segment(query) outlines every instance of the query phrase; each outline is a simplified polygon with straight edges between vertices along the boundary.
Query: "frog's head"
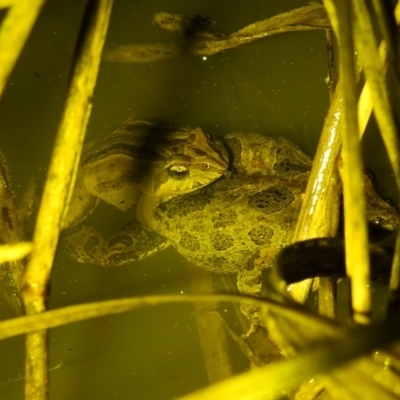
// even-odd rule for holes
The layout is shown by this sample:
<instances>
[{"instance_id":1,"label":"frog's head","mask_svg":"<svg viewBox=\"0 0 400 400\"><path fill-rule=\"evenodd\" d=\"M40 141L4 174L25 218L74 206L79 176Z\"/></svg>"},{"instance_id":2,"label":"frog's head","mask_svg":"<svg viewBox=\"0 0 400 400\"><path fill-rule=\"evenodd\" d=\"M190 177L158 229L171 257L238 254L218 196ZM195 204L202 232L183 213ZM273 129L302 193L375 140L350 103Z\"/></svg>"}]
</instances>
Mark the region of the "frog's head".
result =
<instances>
[{"instance_id":1,"label":"frog's head","mask_svg":"<svg viewBox=\"0 0 400 400\"><path fill-rule=\"evenodd\" d=\"M137 204L139 197L143 194L162 201L176 196L194 191L214 181L224 174L228 167L228 156L227 152L221 143L212 139L209 133L198 127L178 128L166 123L143 121L137 121L122 125L104 137L90 149L89 153L85 156L81 170L85 187L91 194L124 211Z\"/></svg>"},{"instance_id":2,"label":"frog's head","mask_svg":"<svg viewBox=\"0 0 400 400\"><path fill-rule=\"evenodd\" d=\"M194 127L175 131L163 137L163 141L157 146L158 151L162 153L164 162L154 166L152 179L147 181L146 191L161 199L169 199L178 195L189 193L199 189L209 184L219 178L227 171L229 162L227 151L220 141L213 140L210 134L199 127Z\"/></svg>"}]
</instances>

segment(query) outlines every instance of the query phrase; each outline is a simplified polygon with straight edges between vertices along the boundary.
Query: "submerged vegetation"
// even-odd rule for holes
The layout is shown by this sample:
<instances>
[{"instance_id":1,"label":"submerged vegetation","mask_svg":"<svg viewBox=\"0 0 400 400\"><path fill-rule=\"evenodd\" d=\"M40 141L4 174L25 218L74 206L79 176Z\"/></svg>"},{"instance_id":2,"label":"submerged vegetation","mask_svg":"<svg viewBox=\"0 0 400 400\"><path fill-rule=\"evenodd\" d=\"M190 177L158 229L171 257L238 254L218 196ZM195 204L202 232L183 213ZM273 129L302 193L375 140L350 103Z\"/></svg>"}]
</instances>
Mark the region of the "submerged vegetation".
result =
<instances>
[{"instance_id":1,"label":"submerged vegetation","mask_svg":"<svg viewBox=\"0 0 400 400\"><path fill-rule=\"evenodd\" d=\"M206 319L198 322L203 351L212 386L181 399L275 399L284 395L305 399L323 398L342 399L388 399L400 396L400 328L399 313L400 235L397 236L389 286L390 292L387 320L371 324L371 281L360 141L372 109L385 144L396 184L400 188L399 116L398 110L400 92L397 26L400 22L400 5L391 7L384 1L372 0L367 8L363 0L324 1L324 5L311 5L254 23L228 35L220 33L211 19L163 13L155 15L155 24L179 35L179 39L171 43L115 46L102 51L112 8L112 0L89 0L75 55L74 66L49 168L32 240L27 242L23 230L29 201L25 200L21 209L15 206L5 161L0 157L2 217L0 263L7 259L0 272L1 294L21 316L0 322L0 339L26 334L26 358L25 399L32 400L51 398L48 392L48 360L47 339L48 329L77 321L165 303L187 302L196 304L198 314ZM350 280L352 323L348 326L335 321L335 280L322 277L319 282L320 316L303 306L312 285L312 279L293 284L288 292L279 263L267 274L262 298L223 294L138 297L46 310L46 300L51 270L76 173L87 124L90 116L92 98L102 54L105 60L113 62L146 63L183 55L197 56L212 55L274 34L315 29L333 30L338 43L340 74L323 129L293 242L322 237L329 238L337 235L339 201L337 167L343 183L345 226L346 272ZM30 0L5 2L2 6L9 8L0 29L0 94L4 87L43 2ZM260 307L262 320L269 334L262 329L246 338L235 334L216 313L216 307L211 311L204 311L203 305L243 300ZM223 332L229 333L257 368L233 378ZM204 277L193 275L195 280L203 279L202 293L211 293L213 285ZM361 74L364 84L361 91L357 85Z\"/></svg>"}]
</instances>

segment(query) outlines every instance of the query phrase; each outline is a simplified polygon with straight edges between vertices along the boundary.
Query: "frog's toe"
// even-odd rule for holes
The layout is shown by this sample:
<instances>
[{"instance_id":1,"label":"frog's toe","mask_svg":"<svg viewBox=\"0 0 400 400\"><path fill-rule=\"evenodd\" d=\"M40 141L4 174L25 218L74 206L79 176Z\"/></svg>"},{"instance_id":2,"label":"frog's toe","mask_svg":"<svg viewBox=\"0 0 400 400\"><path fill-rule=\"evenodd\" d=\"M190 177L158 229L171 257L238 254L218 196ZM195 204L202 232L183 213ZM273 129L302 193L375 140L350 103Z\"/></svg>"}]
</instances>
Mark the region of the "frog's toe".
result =
<instances>
[{"instance_id":1,"label":"frog's toe","mask_svg":"<svg viewBox=\"0 0 400 400\"><path fill-rule=\"evenodd\" d=\"M62 237L61 244L64 250L69 256L78 261L84 263L101 264L100 260L102 259L102 249L104 249L106 243L102 235L92 226L78 226L65 231Z\"/></svg>"}]
</instances>

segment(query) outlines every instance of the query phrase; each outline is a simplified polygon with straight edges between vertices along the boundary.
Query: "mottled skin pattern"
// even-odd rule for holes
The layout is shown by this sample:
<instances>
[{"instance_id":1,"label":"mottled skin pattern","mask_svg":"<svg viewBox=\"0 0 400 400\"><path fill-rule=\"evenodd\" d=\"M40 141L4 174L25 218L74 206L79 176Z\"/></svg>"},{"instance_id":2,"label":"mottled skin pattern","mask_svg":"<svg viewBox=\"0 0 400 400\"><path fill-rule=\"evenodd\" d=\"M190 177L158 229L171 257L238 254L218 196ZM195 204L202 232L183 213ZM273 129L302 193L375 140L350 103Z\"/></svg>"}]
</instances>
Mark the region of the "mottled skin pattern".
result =
<instances>
[{"instance_id":1,"label":"mottled skin pattern","mask_svg":"<svg viewBox=\"0 0 400 400\"><path fill-rule=\"evenodd\" d=\"M168 246L167 240L151 231L143 229L148 220L152 220L154 211L159 204L176 196L196 190L212 182L225 173L228 167L228 155L224 146L218 141L213 140L208 132L198 127L176 127L167 123L144 121L131 121L120 126L94 143L89 143L84 150L69 210L63 225L68 229L64 232L62 244L67 253L79 261L105 265L118 265L128 261L141 259ZM116 235L106 243L102 235L89 226L78 226L96 208L99 198L123 211L130 211L129 219L135 218L129 229L127 234Z\"/></svg>"},{"instance_id":2,"label":"mottled skin pattern","mask_svg":"<svg viewBox=\"0 0 400 400\"><path fill-rule=\"evenodd\" d=\"M106 242L100 233L88 226L79 228L67 243L67 251L75 258L81 261L105 265L117 265L142 258L171 244L187 259L200 267L219 273L238 273L238 286L241 292L256 294L261 290L261 269L271 264L279 249L289 244L301 205L312 162L297 146L283 138L272 138L257 134L244 134L237 133L226 136L225 143L232 161L229 174L193 193L182 195L161 204L154 210L154 217L144 230L135 222Z\"/></svg>"},{"instance_id":3,"label":"mottled skin pattern","mask_svg":"<svg viewBox=\"0 0 400 400\"><path fill-rule=\"evenodd\" d=\"M188 260L198 266L217 273L237 273L238 288L242 293L257 294L261 291L261 273L263 268L270 266L278 251L291 242L310 172L312 159L304 154L297 146L283 138L272 138L257 134L232 133L224 138L231 160L230 172L214 182L194 192L178 196L157 206L152 217L146 224L146 229L134 222L106 242L101 235L91 227L83 227L77 232L75 240L70 243L70 254L81 261L107 265L118 265L145 257L154 252L171 245ZM371 219L375 222L395 228L399 225L399 215L393 207L372 191L367 197L373 206L369 207ZM365 182L368 190L373 189L369 181Z\"/></svg>"},{"instance_id":4,"label":"mottled skin pattern","mask_svg":"<svg viewBox=\"0 0 400 400\"><path fill-rule=\"evenodd\" d=\"M260 289L260 268L271 263L279 249L290 243L310 171L312 160L303 153L292 143L282 138L270 138L257 134L232 134L224 138L233 162L230 176L223 177L212 184L189 195L180 196L159 206L156 211L152 228L168 239L177 250L187 259L197 265L214 272L223 273L238 272L238 285L240 290L247 293L258 293Z\"/></svg>"}]
</instances>

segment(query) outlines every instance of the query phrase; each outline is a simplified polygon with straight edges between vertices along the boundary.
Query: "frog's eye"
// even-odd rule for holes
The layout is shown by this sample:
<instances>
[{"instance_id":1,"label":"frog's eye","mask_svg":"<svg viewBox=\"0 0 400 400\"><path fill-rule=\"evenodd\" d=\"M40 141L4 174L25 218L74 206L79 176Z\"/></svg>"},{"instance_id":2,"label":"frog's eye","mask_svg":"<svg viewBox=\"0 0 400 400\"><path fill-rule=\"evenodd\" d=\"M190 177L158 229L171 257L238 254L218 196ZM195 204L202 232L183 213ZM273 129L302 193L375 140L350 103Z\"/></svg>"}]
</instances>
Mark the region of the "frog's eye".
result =
<instances>
[{"instance_id":1,"label":"frog's eye","mask_svg":"<svg viewBox=\"0 0 400 400\"><path fill-rule=\"evenodd\" d=\"M384 219L380 217L376 217L372 222L377 225L381 225L384 221Z\"/></svg>"},{"instance_id":2,"label":"frog's eye","mask_svg":"<svg viewBox=\"0 0 400 400\"><path fill-rule=\"evenodd\" d=\"M189 170L186 166L182 165L177 164L170 166L167 170L170 177L175 180L183 180L189 177L190 173L189 174Z\"/></svg>"}]
</instances>

